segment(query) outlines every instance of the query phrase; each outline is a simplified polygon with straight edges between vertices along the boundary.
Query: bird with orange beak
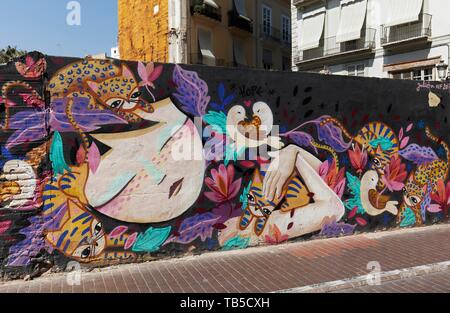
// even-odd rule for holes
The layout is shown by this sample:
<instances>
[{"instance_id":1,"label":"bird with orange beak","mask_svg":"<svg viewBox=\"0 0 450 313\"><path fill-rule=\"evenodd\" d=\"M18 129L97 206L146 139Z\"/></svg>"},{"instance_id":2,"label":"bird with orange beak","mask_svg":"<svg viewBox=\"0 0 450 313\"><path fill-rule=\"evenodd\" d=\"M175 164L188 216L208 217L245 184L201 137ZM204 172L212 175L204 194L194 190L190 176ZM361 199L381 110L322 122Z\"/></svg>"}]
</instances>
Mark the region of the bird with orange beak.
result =
<instances>
[{"instance_id":1,"label":"bird with orange beak","mask_svg":"<svg viewBox=\"0 0 450 313\"><path fill-rule=\"evenodd\" d=\"M227 115L227 123L226 127L227 133L236 144L238 151L242 148L256 148L265 144L279 150L284 146L280 137L274 136L270 136L273 128L273 114L267 103L261 102L255 102L252 108L252 112L248 114L243 106L237 105L230 109Z\"/></svg>"}]
</instances>

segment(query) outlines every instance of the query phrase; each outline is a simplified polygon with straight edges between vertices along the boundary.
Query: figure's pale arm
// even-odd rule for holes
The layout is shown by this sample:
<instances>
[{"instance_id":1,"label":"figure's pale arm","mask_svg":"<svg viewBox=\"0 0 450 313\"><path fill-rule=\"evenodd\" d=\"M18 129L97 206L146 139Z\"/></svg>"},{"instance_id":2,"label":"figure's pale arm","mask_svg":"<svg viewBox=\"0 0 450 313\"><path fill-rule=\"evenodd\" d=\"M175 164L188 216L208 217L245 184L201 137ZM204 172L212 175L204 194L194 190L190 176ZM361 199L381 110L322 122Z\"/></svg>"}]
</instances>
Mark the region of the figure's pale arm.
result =
<instances>
[{"instance_id":1,"label":"figure's pale arm","mask_svg":"<svg viewBox=\"0 0 450 313\"><path fill-rule=\"evenodd\" d=\"M272 201L275 197L280 197L283 187L294 171L297 162L297 158L300 157L311 169L317 173L322 163L322 162L310 153L300 147L293 145L289 145L283 149L270 154L273 158L271 163L267 171L264 181L264 186L263 190L266 197Z\"/></svg>"},{"instance_id":2,"label":"figure's pale arm","mask_svg":"<svg viewBox=\"0 0 450 313\"><path fill-rule=\"evenodd\" d=\"M279 154L272 161L266 174L264 185L265 192L275 196L285 184L295 170L302 178L310 192L314 193L314 202L307 205L296 210L292 216L289 212L275 211L270 217L262 235L258 237L253 230L253 225L251 225L244 230L239 230L239 221L240 217L234 218L224 224L228 227L219 233L219 241L222 246L228 240L238 235L243 236L249 236L251 239L251 245L255 245L265 240L265 235L269 234L271 228L274 224L282 233L287 235L292 238L320 230L326 218L333 218L337 220L341 219L345 211L344 205L340 199L318 174L318 169L320 166L321 162L303 149L293 146L289 146L279 152Z\"/></svg>"},{"instance_id":3,"label":"figure's pale arm","mask_svg":"<svg viewBox=\"0 0 450 313\"><path fill-rule=\"evenodd\" d=\"M337 196L319 175L317 171L308 163L301 153L298 153L296 161L296 169L304 181L306 186L310 192L314 193L314 198L315 202L323 201L328 202L338 197Z\"/></svg>"}]
</instances>

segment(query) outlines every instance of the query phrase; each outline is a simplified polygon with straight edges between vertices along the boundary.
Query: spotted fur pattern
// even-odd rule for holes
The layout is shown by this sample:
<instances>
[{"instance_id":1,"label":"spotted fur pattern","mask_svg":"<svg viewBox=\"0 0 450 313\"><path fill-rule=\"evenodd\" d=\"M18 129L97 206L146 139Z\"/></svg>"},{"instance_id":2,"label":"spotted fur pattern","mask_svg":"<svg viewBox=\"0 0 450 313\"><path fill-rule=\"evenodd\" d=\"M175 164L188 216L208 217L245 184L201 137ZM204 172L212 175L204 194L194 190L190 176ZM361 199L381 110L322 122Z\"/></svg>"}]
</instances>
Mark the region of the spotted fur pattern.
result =
<instances>
[{"instance_id":1,"label":"spotted fur pattern","mask_svg":"<svg viewBox=\"0 0 450 313\"><path fill-rule=\"evenodd\" d=\"M436 192L439 180L445 181L447 178L449 169L448 162L450 159L450 149L446 143L432 134L428 128L426 130L427 137L434 142L440 144L445 149L447 156L447 160L438 159L431 162L420 165L410 174L403 190L404 194L403 198L404 200L400 208L400 213L398 216L398 223L402 220L405 211L408 207L413 211L416 219L416 224L421 226L425 221L425 217L426 209L424 205L425 198L430 196L430 193Z\"/></svg>"}]
</instances>

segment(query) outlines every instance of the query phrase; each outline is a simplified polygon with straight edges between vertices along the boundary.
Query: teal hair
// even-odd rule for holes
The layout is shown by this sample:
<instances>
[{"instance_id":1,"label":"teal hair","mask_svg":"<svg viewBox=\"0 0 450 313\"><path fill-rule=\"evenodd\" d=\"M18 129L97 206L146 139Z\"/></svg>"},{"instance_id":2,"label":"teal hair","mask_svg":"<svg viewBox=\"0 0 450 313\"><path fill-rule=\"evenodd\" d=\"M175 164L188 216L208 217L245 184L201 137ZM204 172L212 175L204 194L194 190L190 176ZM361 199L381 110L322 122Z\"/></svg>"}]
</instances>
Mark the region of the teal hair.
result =
<instances>
[{"instance_id":1,"label":"teal hair","mask_svg":"<svg viewBox=\"0 0 450 313\"><path fill-rule=\"evenodd\" d=\"M52 166L53 171L55 176L59 175L63 175L65 171L66 171L70 172L71 170L67 163L66 162L64 157L63 144L62 138L59 132L55 131L54 133L52 142L50 150L50 159Z\"/></svg>"}]
</instances>

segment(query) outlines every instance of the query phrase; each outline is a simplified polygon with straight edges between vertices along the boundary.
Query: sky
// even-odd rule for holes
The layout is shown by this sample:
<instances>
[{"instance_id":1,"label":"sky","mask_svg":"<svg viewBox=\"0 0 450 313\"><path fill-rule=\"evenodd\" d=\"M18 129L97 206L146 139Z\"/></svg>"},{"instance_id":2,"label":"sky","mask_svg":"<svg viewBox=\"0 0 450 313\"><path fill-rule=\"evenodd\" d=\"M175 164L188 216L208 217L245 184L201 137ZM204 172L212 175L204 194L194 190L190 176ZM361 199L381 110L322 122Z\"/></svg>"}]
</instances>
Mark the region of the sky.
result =
<instances>
[{"instance_id":1,"label":"sky","mask_svg":"<svg viewBox=\"0 0 450 313\"><path fill-rule=\"evenodd\" d=\"M117 0L80 0L76 1L64 0L0 0L2 5L2 13L0 19L0 49L10 45L29 52L36 50L49 55L81 57L105 52L109 55L112 47L117 46L118 19L117 14ZM76 17L76 7L66 8L72 2L79 3L80 11L80 25L68 25L67 17ZM69 19L72 23L77 22L77 18Z\"/></svg>"}]
</instances>

